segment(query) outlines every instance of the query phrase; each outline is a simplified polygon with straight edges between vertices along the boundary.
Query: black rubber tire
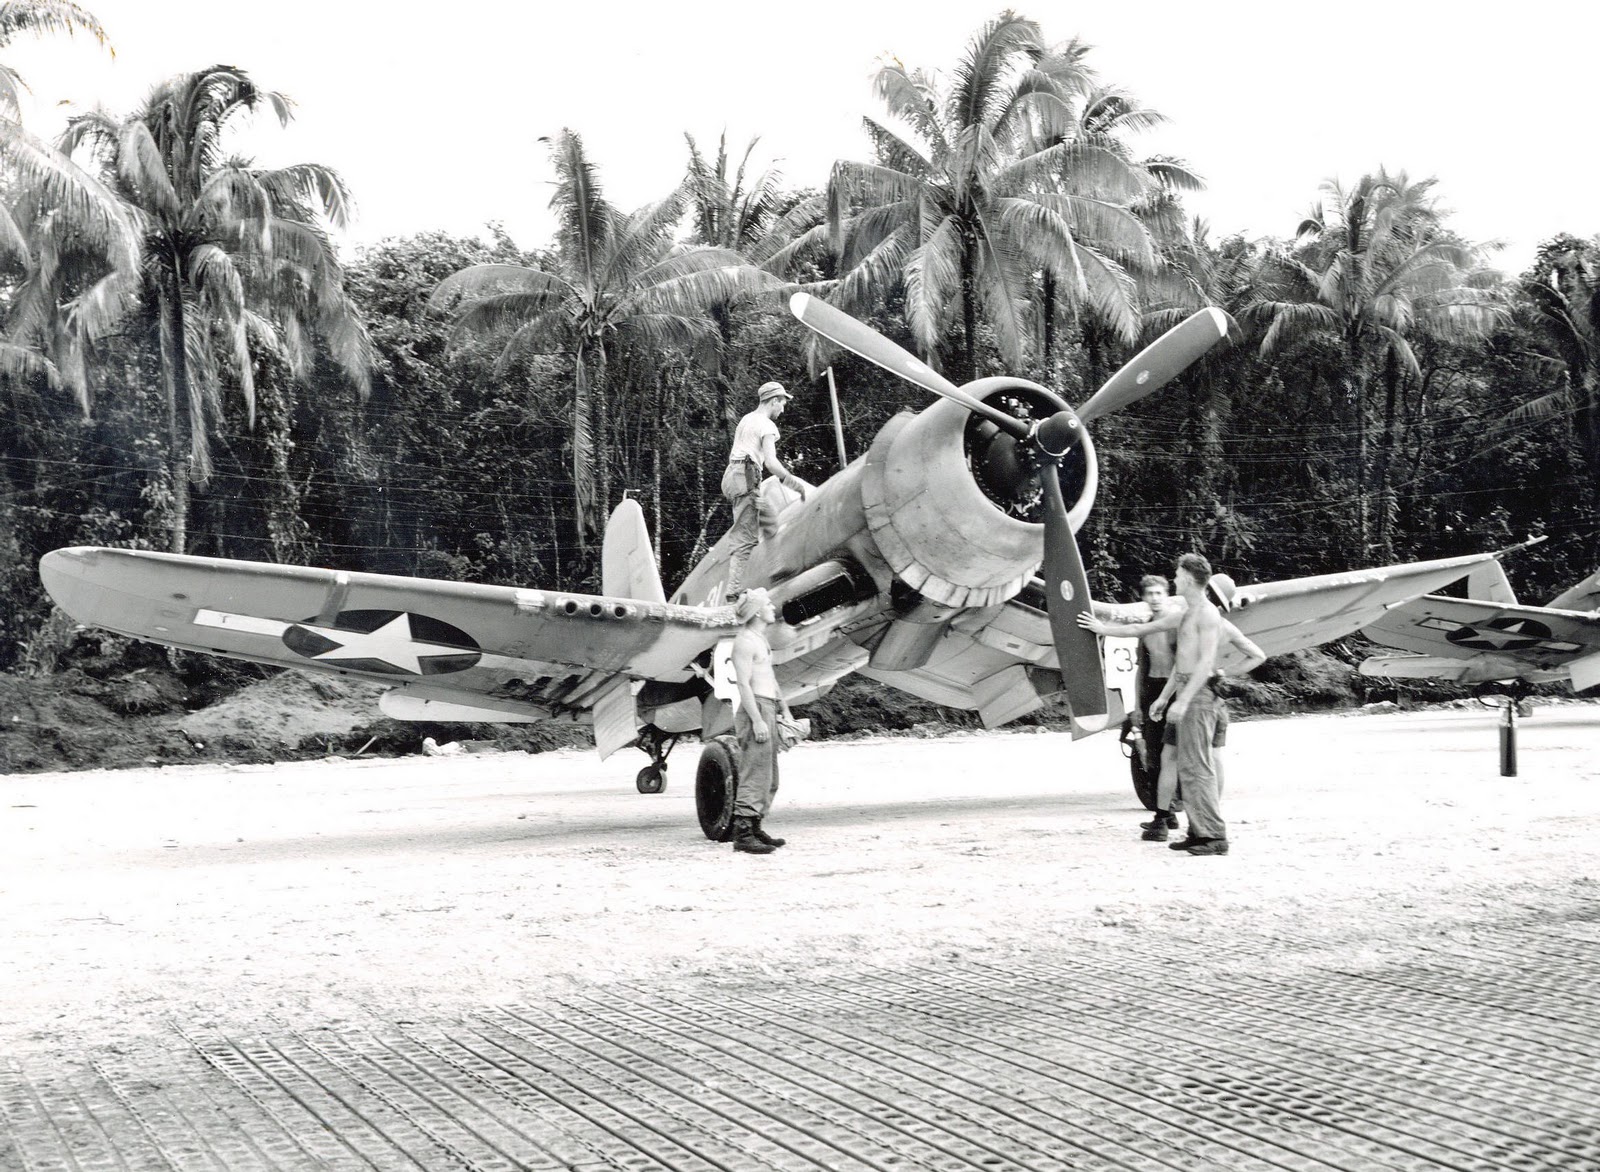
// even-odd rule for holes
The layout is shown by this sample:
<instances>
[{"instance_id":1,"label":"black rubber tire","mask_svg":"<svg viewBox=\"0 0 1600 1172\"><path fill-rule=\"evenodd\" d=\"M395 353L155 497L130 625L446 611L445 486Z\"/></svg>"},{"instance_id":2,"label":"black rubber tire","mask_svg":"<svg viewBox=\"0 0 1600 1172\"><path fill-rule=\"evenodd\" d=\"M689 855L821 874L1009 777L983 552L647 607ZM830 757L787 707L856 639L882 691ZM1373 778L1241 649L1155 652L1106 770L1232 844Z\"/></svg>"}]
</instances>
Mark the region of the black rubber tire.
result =
<instances>
[{"instance_id":1,"label":"black rubber tire","mask_svg":"<svg viewBox=\"0 0 1600 1172\"><path fill-rule=\"evenodd\" d=\"M1136 748L1129 758L1134 792L1137 798L1146 810L1153 811L1157 808L1156 804L1159 775L1159 768L1145 769L1140 754Z\"/></svg>"},{"instance_id":2,"label":"black rubber tire","mask_svg":"<svg viewBox=\"0 0 1600 1172\"><path fill-rule=\"evenodd\" d=\"M717 843L731 840L738 771L737 767L738 755L736 738L724 734L714 738L703 747L697 770L695 786L696 810L701 829L707 838Z\"/></svg>"},{"instance_id":3,"label":"black rubber tire","mask_svg":"<svg viewBox=\"0 0 1600 1172\"><path fill-rule=\"evenodd\" d=\"M667 781L665 768L650 764L642 768L636 776L636 788L640 794L659 794L665 790Z\"/></svg>"}]
</instances>

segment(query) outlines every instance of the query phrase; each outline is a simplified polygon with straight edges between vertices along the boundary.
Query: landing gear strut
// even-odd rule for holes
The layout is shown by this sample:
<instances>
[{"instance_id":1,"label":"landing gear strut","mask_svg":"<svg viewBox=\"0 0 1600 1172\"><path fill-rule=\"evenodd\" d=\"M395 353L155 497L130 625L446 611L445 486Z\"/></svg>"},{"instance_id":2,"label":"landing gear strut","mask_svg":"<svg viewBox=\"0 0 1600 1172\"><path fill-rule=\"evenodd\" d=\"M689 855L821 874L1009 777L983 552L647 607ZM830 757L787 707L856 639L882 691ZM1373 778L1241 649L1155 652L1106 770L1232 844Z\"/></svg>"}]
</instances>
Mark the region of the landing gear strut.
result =
<instances>
[{"instance_id":1,"label":"landing gear strut","mask_svg":"<svg viewBox=\"0 0 1600 1172\"><path fill-rule=\"evenodd\" d=\"M1487 706L1501 708L1499 730L1500 774L1503 778L1518 776L1517 751L1517 716L1528 714L1527 698L1530 691L1519 681L1506 684L1493 684L1477 690L1476 697Z\"/></svg>"},{"instance_id":2,"label":"landing gear strut","mask_svg":"<svg viewBox=\"0 0 1600 1172\"><path fill-rule=\"evenodd\" d=\"M640 729L636 744L639 749L651 757L651 762L640 770L636 777L636 788L640 794L658 794L665 790L667 781L666 772L666 759L677 742L681 734L668 734L651 723Z\"/></svg>"}]
</instances>

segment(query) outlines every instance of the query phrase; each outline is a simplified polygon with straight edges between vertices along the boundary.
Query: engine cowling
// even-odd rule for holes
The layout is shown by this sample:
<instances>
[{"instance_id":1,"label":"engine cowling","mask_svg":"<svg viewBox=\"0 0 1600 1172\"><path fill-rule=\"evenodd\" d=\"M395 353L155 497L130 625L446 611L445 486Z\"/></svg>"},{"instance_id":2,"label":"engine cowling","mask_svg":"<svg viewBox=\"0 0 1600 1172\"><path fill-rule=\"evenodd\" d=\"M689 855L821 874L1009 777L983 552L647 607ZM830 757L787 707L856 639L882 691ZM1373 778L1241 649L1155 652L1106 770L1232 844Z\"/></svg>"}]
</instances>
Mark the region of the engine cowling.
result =
<instances>
[{"instance_id":1,"label":"engine cowling","mask_svg":"<svg viewBox=\"0 0 1600 1172\"><path fill-rule=\"evenodd\" d=\"M1038 458L1031 448L954 401L941 400L918 414L893 420L875 439L861 479L861 499L875 544L896 575L926 598L952 607L989 606L1015 596L1039 566L1042 546ZM1005 377L976 380L962 389L1023 420L1043 420L1068 406L1058 395L1033 382ZM1091 440L1086 436L1060 463L1059 474L1074 532L1088 519L1098 487L1098 466Z\"/></svg>"}]
</instances>

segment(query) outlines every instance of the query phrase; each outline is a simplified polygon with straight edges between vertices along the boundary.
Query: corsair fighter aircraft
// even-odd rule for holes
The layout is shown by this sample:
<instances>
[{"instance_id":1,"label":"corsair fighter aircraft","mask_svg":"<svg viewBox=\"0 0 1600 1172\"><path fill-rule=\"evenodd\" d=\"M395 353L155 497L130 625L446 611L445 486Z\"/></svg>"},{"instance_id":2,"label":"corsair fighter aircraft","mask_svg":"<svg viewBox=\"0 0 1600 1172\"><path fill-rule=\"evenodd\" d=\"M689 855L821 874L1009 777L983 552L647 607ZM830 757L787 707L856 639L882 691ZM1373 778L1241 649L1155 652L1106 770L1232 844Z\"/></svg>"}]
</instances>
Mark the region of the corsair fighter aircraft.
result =
<instances>
[{"instance_id":1,"label":"corsair fighter aircraft","mask_svg":"<svg viewBox=\"0 0 1600 1172\"><path fill-rule=\"evenodd\" d=\"M1001 725L1057 699L1070 708L1074 736L1090 735L1123 714L1126 678L1107 683L1100 642L1075 622L1090 595L1075 535L1094 507L1099 466L1085 425L1158 389L1226 335L1230 321L1215 308L1200 311L1149 345L1076 410L1047 387L1013 377L982 378L959 388L889 340L816 298L800 292L790 308L805 325L933 394L938 402L890 420L862 454L801 500L770 478L762 487L778 518L747 566L745 583L769 588L780 617L770 630L776 678L791 704L805 704L852 672L944 705L978 712L987 727ZM626 499L609 519L602 552L602 596L94 547L59 549L41 559L40 578L57 603L80 622L187 650L390 683L380 707L393 718L489 722L560 720L590 722L602 757L632 743L651 757L635 781L641 793L663 789L667 755L682 735L705 740L696 780L697 814L708 838L727 838L737 769L726 670L718 650L739 626L723 595L729 559L725 537L667 599L638 504ZM1244 587L1234 597L1232 620L1270 655L1308 647L1351 633L1400 603L1441 587L1497 555L1485 554Z\"/></svg>"}]
</instances>

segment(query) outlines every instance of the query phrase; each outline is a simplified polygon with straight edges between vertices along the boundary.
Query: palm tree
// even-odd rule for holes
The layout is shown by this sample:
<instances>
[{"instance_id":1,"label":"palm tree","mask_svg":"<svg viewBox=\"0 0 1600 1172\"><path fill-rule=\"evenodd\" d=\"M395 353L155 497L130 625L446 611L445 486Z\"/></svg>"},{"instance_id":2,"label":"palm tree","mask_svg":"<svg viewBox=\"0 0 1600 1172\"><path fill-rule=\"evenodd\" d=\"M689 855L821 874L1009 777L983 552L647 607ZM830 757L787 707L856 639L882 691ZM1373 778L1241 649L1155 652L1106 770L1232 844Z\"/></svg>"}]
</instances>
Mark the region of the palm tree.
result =
<instances>
[{"instance_id":1,"label":"palm tree","mask_svg":"<svg viewBox=\"0 0 1600 1172\"><path fill-rule=\"evenodd\" d=\"M210 433L220 414L224 382L236 385L254 425L254 357L264 354L282 358L295 378L305 377L316 339L364 395L368 387L371 343L345 292L335 252L317 217L339 228L346 223L349 196L335 171L312 163L265 170L225 153L225 138L241 119L264 107L286 125L291 111L284 96L259 89L242 69L215 66L159 84L136 114L120 122L99 112L74 118L60 141L64 152L85 148L96 159L109 185L137 218L142 241L141 304L155 318L163 377L172 515L171 549L181 553L187 545L190 482L203 485L211 474Z\"/></svg>"},{"instance_id":2,"label":"palm tree","mask_svg":"<svg viewBox=\"0 0 1600 1172\"><path fill-rule=\"evenodd\" d=\"M56 150L28 133L21 123L19 93L26 85L15 70L0 62L0 157L6 180L0 210L0 258L21 271L8 293L7 338L0 342L0 373L10 376L42 375L52 386L65 382L87 413L90 395L85 370L87 350L108 326L107 311L116 309L118 294L137 267L137 236L121 202L94 177ZM0 49L25 32L37 35L86 33L109 50L105 28L81 6L61 0L10 0L0 5Z\"/></svg>"},{"instance_id":3,"label":"palm tree","mask_svg":"<svg viewBox=\"0 0 1600 1172\"><path fill-rule=\"evenodd\" d=\"M668 349L715 341L715 331L706 309L738 295L776 287L778 282L726 247L675 245L672 233L686 211L682 186L664 199L625 215L607 202L578 134L564 129L550 145L557 178L551 203L558 225L555 256L548 268L506 264L479 264L450 275L434 289L429 305L442 309L460 302L457 330L487 334L508 334L496 370L504 374L523 356L558 352L573 364L572 470L577 538L582 544L610 509L610 369L617 350L629 346L660 355Z\"/></svg>"},{"instance_id":4,"label":"palm tree","mask_svg":"<svg viewBox=\"0 0 1600 1172\"><path fill-rule=\"evenodd\" d=\"M1530 270L1521 277L1520 285L1532 312L1532 331L1559 365L1560 387L1520 405L1507 416L1506 423L1568 415L1596 496L1600 496L1600 241L1584 241L1564 234L1542 245Z\"/></svg>"},{"instance_id":5,"label":"palm tree","mask_svg":"<svg viewBox=\"0 0 1600 1172\"><path fill-rule=\"evenodd\" d=\"M1090 310L1126 340L1138 333L1139 317L1129 268L1147 268L1156 260L1150 234L1131 209L1153 184L1151 175L1095 137L1079 133L1093 77L1082 61L1088 49L1075 41L1047 50L1036 24L1007 12L975 34L946 88L929 75L894 62L878 70L874 87L891 115L911 131L906 137L872 119L863 120L876 155L874 163L836 162L828 184L829 219L844 272L833 301L859 313L895 284L904 284L910 330L925 359L937 364L942 343L959 316L964 374L976 373L979 320L990 329L1003 358L1014 367L1021 365L1026 330L1025 299L1035 271L1049 274L1065 303Z\"/></svg>"},{"instance_id":6,"label":"palm tree","mask_svg":"<svg viewBox=\"0 0 1600 1172\"><path fill-rule=\"evenodd\" d=\"M1264 357L1316 344L1333 349L1347 409L1356 437L1357 531L1363 557L1369 552L1371 462L1369 458L1369 391L1374 374L1384 363L1386 396L1377 489L1383 507L1379 521L1380 542L1386 540L1389 519L1387 469L1396 395L1403 376L1420 381L1422 374L1411 342L1423 337L1449 342L1487 337L1503 316L1479 251L1446 234L1432 191L1435 179L1412 182L1403 172L1392 176L1381 170L1348 190L1332 179L1323 185L1325 197L1300 226L1295 245L1271 251L1260 272L1260 292L1242 316L1264 328L1260 351Z\"/></svg>"},{"instance_id":7,"label":"palm tree","mask_svg":"<svg viewBox=\"0 0 1600 1172\"><path fill-rule=\"evenodd\" d=\"M1180 193L1204 189L1202 180L1180 161L1164 156L1136 159L1129 139L1163 124L1167 117L1145 106L1117 87L1097 86L1084 95L1072 124L1035 137L1034 148L1070 142L1109 155L1131 168L1141 181L1142 192L1126 209L1144 227L1156 252L1155 263L1130 266L1127 274L1133 284L1135 306L1144 306L1146 333L1152 312L1199 308L1208 303L1201 288L1173 254L1192 252L1195 242L1189 237ZM1082 297L1060 296L1061 281L1055 269L1046 265L1041 272L1041 358L1046 365L1057 352L1055 339L1058 321L1065 311L1077 315ZM1047 179L1043 191L1079 187L1094 178L1075 172ZM1091 331L1103 329L1104 315L1097 315L1088 322ZM1176 324L1176 315L1167 324Z\"/></svg>"}]
</instances>

